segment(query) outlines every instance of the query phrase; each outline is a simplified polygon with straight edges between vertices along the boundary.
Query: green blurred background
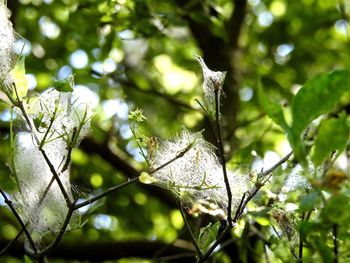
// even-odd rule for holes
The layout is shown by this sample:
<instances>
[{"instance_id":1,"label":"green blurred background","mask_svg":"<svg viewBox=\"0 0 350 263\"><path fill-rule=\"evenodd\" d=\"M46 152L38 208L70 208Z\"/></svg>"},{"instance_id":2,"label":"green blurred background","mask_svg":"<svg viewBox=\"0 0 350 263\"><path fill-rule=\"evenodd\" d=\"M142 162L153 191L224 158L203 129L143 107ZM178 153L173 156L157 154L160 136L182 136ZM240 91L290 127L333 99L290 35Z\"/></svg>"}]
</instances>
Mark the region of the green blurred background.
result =
<instances>
[{"instance_id":1,"label":"green blurred background","mask_svg":"<svg viewBox=\"0 0 350 263\"><path fill-rule=\"evenodd\" d=\"M18 41L18 46L25 44L23 54L26 58L26 72L31 94L47 89L53 79L64 79L73 73L77 90L95 109L91 133L72 154L71 180L74 185L75 194L85 198L138 175L146 166L133 139L128 120L129 111L139 107L147 118L140 128L144 135L167 138L175 134L183 125L194 132L203 129L207 141L214 142L209 123L195 102L202 94L202 72L194 56L201 55L211 69L227 71L223 109L223 128L226 154L230 168L254 169L260 161L268 166L290 150L284 133L265 116L258 104L256 93L256 81L261 78L270 99L288 106L293 95L307 79L318 73L340 68L348 68L350 62L348 17L350 13L350 0L302 0L298 1L268 0L84 0L8 0L14 26L23 39ZM166 192L156 187L134 184L80 211L86 223L82 228L68 232L60 245L48 258L51 262L86 262L91 261L142 262L169 260L168 256L185 254L176 262L193 262L193 249L176 201ZM216 256L215 262L264 262L257 239L249 226L257 223L247 220L236 232L236 236L244 235ZM11 194L16 186L10 178L10 171L6 164L11 153L9 145L9 109L5 103L0 102L0 186ZM0 198L0 249L16 236L20 225ZM0 262L20 262L24 260L20 244L16 244ZM201 223L213 220L205 216L189 216L195 232ZM262 218L257 224L262 227L267 225ZM283 252L288 253L288 248L278 248ZM287 106L285 113L288 119L289 112Z\"/></svg>"}]
</instances>

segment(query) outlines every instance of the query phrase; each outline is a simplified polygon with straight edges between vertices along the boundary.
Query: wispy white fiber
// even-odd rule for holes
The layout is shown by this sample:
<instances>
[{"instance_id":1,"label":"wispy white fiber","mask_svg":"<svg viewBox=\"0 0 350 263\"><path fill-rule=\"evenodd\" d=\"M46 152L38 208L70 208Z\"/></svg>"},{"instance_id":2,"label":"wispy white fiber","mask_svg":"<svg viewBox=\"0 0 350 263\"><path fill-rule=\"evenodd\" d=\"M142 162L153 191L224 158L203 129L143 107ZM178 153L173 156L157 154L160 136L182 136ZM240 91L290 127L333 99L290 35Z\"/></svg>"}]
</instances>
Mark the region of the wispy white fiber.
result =
<instances>
[{"instance_id":1,"label":"wispy white fiber","mask_svg":"<svg viewBox=\"0 0 350 263\"><path fill-rule=\"evenodd\" d=\"M39 146L34 138L34 134L27 129L17 134L16 139L16 144L14 156L14 169L19 188L19 193L15 195L19 211L22 216L28 223L28 227L35 242L40 246L45 246L61 228L67 214L68 210L65 199L60 189L56 179L41 203L42 198L53 176L48 165L39 149ZM63 185L70 198L72 199L71 188L69 174L69 168L63 169L69 154L69 144L76 133L81 129L77 143L86 135L89 130L89 123L87 118L85 123L84 120L85 112L80 105L71 100L73 94L69 93L61 93L55 90L49 90L41 94L37 95L28 99L24 103L25 108L35 130L35 134L41 142L45 137L45 142L43 148L58 174ZM68 228L74 227L77 222L78 216L75 214ZM30 248L30 244L26 244L26 248ZM53 123L50 125L52 119L54 119Z\"/></svg>"},{"instance_id":2,"label":"wispy white fiber","mask_svg":"<svg viewBox=\"0 0 350 263\"><path fill-rule=\"evenodd\" d=\"M154 174L154 176L157 180L159 185L170 190L178 196L183 202L193 206L197 206L202 212L225 216L227 209L228 198L223 175L222 167L216 155L214 154L215 150L213 146L206 142L200 133L191 133L184 129L179 134L170 140L160 141L157 149L150 161L153 167L158 167L179 155L185 148L192 147L184 155ZM244 192L248 191L249 185L249 177L242 174L232 172L228 172L228 176L233 196L232 205L233 211L237 208Z\"/></svg>"},{"instance_id":3,"label":"wispy white fiber","mask_svg":"<svg viewBox=\"0 0 350 263\"><path fill-rule=\"evenodd\" d=\"M9 9L5 6L4 0L0 0L0 80L4 81L7 77L8 73L14 68L16 60L15 49L14 50L15 34L12 25L9 19L10 17L10 13Z\"/></svg>"},{"instance_id":4,"label":"wispy white fiber","mask_svg":"<svg viewBox=\"0 0 350 263\"><path fill-rule=\"evenodd\" d=\"M204 99L206 110L212 115L215 111L215 89L218 89L218 95L220 96L222 91L221 90L225 80L226 72L217 71L213 71L208 68L204 61L200 56L196 56L197 59L202 68L204 81L203 83Z\"/></svg>"}]
</instances>

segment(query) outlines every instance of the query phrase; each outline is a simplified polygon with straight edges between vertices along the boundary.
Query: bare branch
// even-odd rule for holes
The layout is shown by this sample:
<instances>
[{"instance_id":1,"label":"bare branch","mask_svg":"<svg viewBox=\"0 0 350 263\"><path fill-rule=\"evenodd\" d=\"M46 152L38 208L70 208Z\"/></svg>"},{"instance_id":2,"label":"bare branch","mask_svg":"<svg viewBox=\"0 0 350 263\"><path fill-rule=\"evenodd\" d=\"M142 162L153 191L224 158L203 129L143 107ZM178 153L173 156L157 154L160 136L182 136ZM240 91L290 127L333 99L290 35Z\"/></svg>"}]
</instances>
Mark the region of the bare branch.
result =
<instances>
[{"instance_id":1,"label":"bare branch","mask_svg":"<svg viewBox=\"0 0 350 263\"><path fill-rule=\"evenodd\" d=\"M122 241L107 241L103 242L99 241L95 242L80 242L70 243L60 242L60 244L50 252L49 257L53 259L72 260L95 262L100 262L108 260L115 260L123 258L141 258L152 259L157 252L163 250L164 246L168 247L159 255L163 257L173 256L177 256L182 254L186 254L190 257L195 258L195 252L191 243L184 240L177 240L172 244L167 244L162 241L136 240L124 240ZM18 243L7 250L5 255L23 259L23 255L26 253L23 248L23 243ZM3 246L7 242L0 238L0 245ZM179 262L185 262L180 260ZM194 262L194 260L189 262Z\"/></svg>"},{"instance_id":2,"label":"bare branch","mask_svg":"<svg viewBox=\"0 0 350 263\"><path fill-rule=\"evenodd\" d=\"M180 211L183 219L188 230L189 231L192 243L194 246L196 250L198 257L201 258L203 257L202 253L197 242L193 232L189 223L187 219L186 213L183 208L181 201L180 202Z\"/></svg>"},{"instance_id":3,"label":"bare branch","mask_svg":"<svg viewBox=\"0 0 350 263\"><path fill-rule=\"evenodd\" d=\"M247 1L245 0L234 0L234 10L230 18L226 24L226 28L229 35L229 42L231 46L232 44L232 48L236 49L238 45L238 42L241 30L246 14L246 9Z\"/></svg>"},{"instance_id":4,"label":"bare branch","mask_svg":"<svg viewBox=\"0 0 350 263\"><path fill-rule=\"evenodd\" d=\"M112 187L100 194L90 199L79 204L74 206L75 210L92 203L114 192L123 188L139 180L139 175L137 175L137 176L133 178L128 180L128 181L116 186ZM190 150L193 145L189 144L188 146L173 158L155 169L148 172L150 174L154 173L162 169L176 160L184 156L184 154Z\"/></svg>"},{"instance_id":5,"label":"bare branch","mask_svg":"<svg viewBox=\"0 0 350 263\"><path fill-rule=\"evenodd\" d=\"M224 155L224 151L222 139L220 112L220 87L216 87L215 90L215 112L216 120L215 118L216 125L217 145L218 149L219 157L223 171L224 180L226 188L228 200L227 209L227 216L228 226L231 227L232 225L232 213L231 215L232 207L232 194L228 178L226 167L226 161ZM218 83L214 83L215 86Z\"/></svg>"},{"instance_id":6,"label":"bare branch","mask_svg":"<svg viewBox=\"0 0 350 263\"><path fill-rule=\"evenodd\" d=\"M4 199L6 204L8 205L12 212L15 216L17 220L20 224L24 232L27 237L32 248L36 253L37 249L34 242L32 238L23 221L20 216L17 212L12 203L8 198L4 191L1 189L0 188L0 193L3 197Z\"/></svg>"},{"instance_id":7,"label":"bare branch","mask_svg":"<svg viewBox=\"0 0 350 263\"><path fill-rule=\"evenodd\" d=\"M245 208L250 201L258 192L261 188L268 180L269 179L266 179L262 182L258 182L256 183L254 188L252 188L249 192L244 194L241 200L241 202L236 211L235 217L233 223L235 223L239 220L243 213ZM205 262L206 259L210 257L212 253L215 249L221 242L226 234L230 232L230 231L234 225L234 224L231 226L227 226L220 236L219 236L215 242L208 250L203 256L202 258L197 261L198 263L203 262ZM284 163L291 157L293 153L291 152L290 152L273 166L267 170L262 172L258 175L258 178L264 178L265 176L270 174L276 169Z\"/></svg>"},{"instance_id":8,"label":"bare branch","mask_svg":"<svg viewBox=\"0 0 350 263\"><path fill-rule=\"evenodd\" d=\"M48 254L53 248L57 246L63 237L64 234L67 228L71 218L75 209L75 202L73 202L71 208L70 206L64 222L58 234L53 242L47 247L43 250L39 252L35 255L38 258L40 258Z\"/></svg>"},{"instance_id":9,"label":"bare branch","mask_svg":"<svg viewBox=\"0 0 350 263\"><path fill-rule=\"evenodd\" d=\"M89 154L97 154L107 162L114 168L120 171L128 178L133 178L138 176L142 171L135 168L130 162L108 148L108 143L98 143L92 139L86 137L81 143L79 147ZM148 192L152 196L172 207L177 208L178 206L175 199L165 190L156 186L152 185L147 185L143 184L139 186Z\"/></svg>"},{"instance_id":10,"label":"bare branch","mask_svg":"<svg viewBox=\"0 0 350 263\"><path fill-rule=\"evenodd\" d=\"M104 197L121 189L129 185L138 181L139 180L139 176L137 176L123 183L116 186L112 187L100 194L96 195L96 196L74 206L74 210L78 209L87 205L91 204L96 201Z\"/></svg>"}]
</instances>

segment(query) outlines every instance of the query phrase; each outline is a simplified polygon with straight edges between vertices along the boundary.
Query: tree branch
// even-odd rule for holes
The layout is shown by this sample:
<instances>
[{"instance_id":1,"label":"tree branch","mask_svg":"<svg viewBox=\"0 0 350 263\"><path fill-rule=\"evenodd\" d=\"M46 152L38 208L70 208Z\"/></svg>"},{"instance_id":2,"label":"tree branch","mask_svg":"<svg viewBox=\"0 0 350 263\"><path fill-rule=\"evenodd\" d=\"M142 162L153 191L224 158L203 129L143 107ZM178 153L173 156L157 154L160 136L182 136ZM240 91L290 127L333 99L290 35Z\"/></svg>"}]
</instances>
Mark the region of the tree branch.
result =
<instances>
[{"instance_id":1,"label":"tree branch","mask_svg":"<svg viewBox=\"0 0 350 263\"><path fill-rule=\"evenodd\" d=\"M226 28L229 35L229 42L233 49L236 49L238 46L238 42L242 26L245 18L247 1L245 0L234 0L234 10L230 18L226 24Z\"/></svg>"},{"instance_id":2,"label":"tree branch","mask_svg":"<svg viewBox=\"0 0 350 263\"><path fill-rule=\"evenodd\" d=\"M23 221L18 213L14 207L11 201L12 200L9 200L7 196L3 191L4 190L0 189L0 193L4 199L6 204L8 205L14 215L24 231L25 234L28 239L31 246L34 252L38 251L37 250L37 249L34 242L32 238Z\"/></svg>"},{"instance_id":3,"label":"tree branch","mask_svg":"<svg viewBox=\"0 0 350 263\"><path fill-rule=\"evenodd\" d=\"M132 89L138 92L151 96L156 96L165 100L177 107L179 107L190 110L197 110L194 108L190 105L183 102L179 100L174 96L169 95L161 92L156 89L142 89L134 83L131 81L119 78L118 79L118 75L114 73L110 74L104 75L92 69L91 70L92 74L97 75L95 76L101 77L105 76L109 78L115 82L120 84L129 89ZM154 82L152 82L150 86L155 87L156 86Z\"/></svg>"},{"instance_id":4,"label":"tree branch","mask_svg":"<svg viewBox=\"0 0 350 263\"><path fill-rule=\"evenodd\" d=\"M216 125L217 145L219 154L219 158L221 163L225 185L227 193L228 202L227 207L227 216L228 226L231 227L232 225L232 194L231 189L228 178L226 167L226 161L224 155L224 149L222 139L222 134L221 130L222 128L221 124L220 107L220 99L221 87L217 86L218 84L214 82L214 85L216 85L215 90L215 114L216 118L215 121Z\"/></svg>"},{"instance_id":5,"label":"tree branch","mask_svg":"<svg viewBox=\"0 0 350 263\"><path fill-rule=\"evenodd\" d=\"M231 17L227 22L223 28L224 32L222 36L218 36L213 33L205 22L195 20L191 14L195 12L200 13L204 16L208 17L208 24L211 16L203 6L202 1L191 1L191 5L185 0L175 0L176 3L184 20L186 20L193 35L203 53L203 58L208 66L211 70L227 71L225 83L223 89L225 96L225 100L222 100L222 124L223 138L230 139L222 143L230 146L230 150L225 153L228 157L237 146L238 142L235 138L234 134L236 123L237 115L240 106L239 91L238 65L239 61L235 56L239 47L238 42L239 37L246 13L246 0L236 0L234 10ZM204 135L205 139L215 145L215 135L210 129L211 123L205 118L198 128L205 129Z\"/></svg>"},{"instance_id":6,"label":"tree branch","mask_svg":"<svg viewBox=\"0 0 350 263\"><path fill-rule=\"evenodd\" d=\"M81 141L80 148L82 149L87 153L92 154L96 154L98 155L107 162L114 168L122 172L127 178L131 178L138 177L141 172L134 167L126 160L116 154L110 150L107 144L102 144L98 143L92 139L88 138ZM139 184L139 186L146 190L149 194L173 208L178 208L175 198L171 195L165 190L154 185Z\"/></svg>"},{"instance_id":7,"label":"tree branch","mask_svg":"<svg viewBox=\"0 0 350 263\"><path fill-rule=\"evenodd\" d=\"M188 256L192 255L192 260L185 262L195 262L195 251L191 243L183 240L178 240L173 244L169 245L161 241L135 240L129 241L120 241L100 242L102 241L88 243L82 242L69 243L67 242L62 242L55 248L51 252L49 258L54 258L66 260L85 260L90 262L95 261L99 262L109 260L114 260L122 258L145 258L152 259L157 252L166 248L160 256L164 257L185 254ZM23 247L23 243L18 243L12 246L4 255L21 258L25 255L25 251ZM7 241L3 240L0 240L0 248L6 245ZM183 259L178 261L179 262L184 262Z\"/></svg>"}]
</instances>

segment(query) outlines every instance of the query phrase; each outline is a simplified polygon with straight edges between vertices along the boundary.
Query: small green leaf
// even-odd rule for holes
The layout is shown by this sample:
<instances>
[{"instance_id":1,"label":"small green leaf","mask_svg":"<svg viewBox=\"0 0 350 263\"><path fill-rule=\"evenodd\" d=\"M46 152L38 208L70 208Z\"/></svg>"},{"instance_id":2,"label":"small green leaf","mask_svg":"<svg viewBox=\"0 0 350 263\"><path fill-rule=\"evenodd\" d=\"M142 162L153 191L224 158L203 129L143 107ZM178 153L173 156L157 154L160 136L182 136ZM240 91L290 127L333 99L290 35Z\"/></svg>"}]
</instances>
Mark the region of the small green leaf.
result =
<instances>
[{"instance_id":1,"label":"small green leaf","mask_svg":"<svg viewBox=\"0 0 350 263\"><path fill-rule=\"evenodd\" d=\"M319 128L317 136L315 142L315 146L312 157L312 160L315 166L320 166L326 158L330 156L331 152L337 150L341 152L346 148L347 143L349 136L349 129L346 118L333 118L329 119L323 120Z\"/></svg>"},{"instance_id":2,"label":"small green leaf","mask_svg":"<svg viewBox=\"0 0 350 263\"><path fill-rule=\"evenodd\" d=\"M141 109L136 108L134 111L130 111L129 115L128 117L129 121L133 121L137 123L143 122L143 121L147 119L143 114L143 110Z\"/></svg>"},{"instance_id":3,"label":"small green leaf","mask_svg":"<svg viewBox=\"0 0 350 263\"><path fill-rule=\"evenodd\" d=\"M146 172L142 172L140 176L139 177L139 181L144 184L149 184L156 183L157 181L157 179L156 178L151 176Z\"/></svg>"},{"instance_id":4,"label":"small green leaf","mask_svg":"<svg viewBox=\"0 0 350 263\"><path fill-rule=\"evenodd\" d=\"M47 128L47 125L42 121L44 116L45 115L41 112L39 112L37 118L34 118L33 121L35 126L37 130L42 127Z\"/></svg>"},{"instance_id":5,"label":"small green leaf","mask_svg":"<svg viewBox=\"0 0 350 263\"><path fill-rule=\"evenodd\" d=\"M340 70L325 74L320 74L315 77L306 83L304 85L295 96L292 105L292 112L293 120L292 131L288 137L290 143L298 160L303 160L305 155L302 140L302 134L310 123L318 117L333 110L343 95L350 90L350 71L346 70Z\"/></svg>"},{"instance_id":6,"label":"small green leaf","mask_svg":"<svg viewBox=\"0 0 350 263\"><path fill-rule=\"evenodd\" d=\"M259 217L255 218L255 219L258 224L259 224L263 226L269 226L270 224L270 222L267 218L263 217Z\"/></svg>"},{"instance_id":7,"label":"small green leaf","mask_svg":"<svg viewBox=\"0 0 350 263\"><path fill-rule=\"evenodd\" d=\"M299 208L301 212L305 212L312 211L320 200L321 200L321 196L320 196L319 192L312 192L303 197L303 198L300 204Z\"/></svg>"},{"instance_id":8,"label":"small green leaf","mask_svg":"<svg viewBox=\"0 0 350 263\"><path fill-rule=\"evenodd\" d=\"M288 125L285 120L281 105L277 103L273 102L268 99L264 93L261 81L259 81L257 87L258 95L258 99L261 106L266 114L278 125L287 133L288 133L290 129Z\"/></svg>"},{"instance_id":9,"label":"small green leaf","mask_svg":"<svg viewBox=\"0 0 350 263\"><path fill-rule=\"evenodd\" d=\"M219 221L215 223L214 224L210 223L206 226L201 228L200 231L200 233L198 239L198 243L199 247L203 254L204 253L205 253L209 247L216 239L220 226L220 222Z\"/></svg>"},{"instance_id":10,"label":"small green leaf","mask_svg":"<svg viewBox=\"0 0 350 263\"><path fill-rule=\"evenodd\" d=\"M20 98L22 98L26 96L28 91L28 85L27 80L25 74L25 58L23 55L17 62L15 67L12 72L15 80L16 87L17 93Z\"/></svg>"},{"instance_id":11,"label":"small green leaf","mask_svg":"<svg viewBox=\"0 0 350 263\"><path fill-rule=\"evenodd\" d=\"M71 92L73 91L74 81L74 77L72 75L67 78L62 80L54 80L52 84L54 88L58 91L63 92Z\"/></svg>"}]
</instances>

